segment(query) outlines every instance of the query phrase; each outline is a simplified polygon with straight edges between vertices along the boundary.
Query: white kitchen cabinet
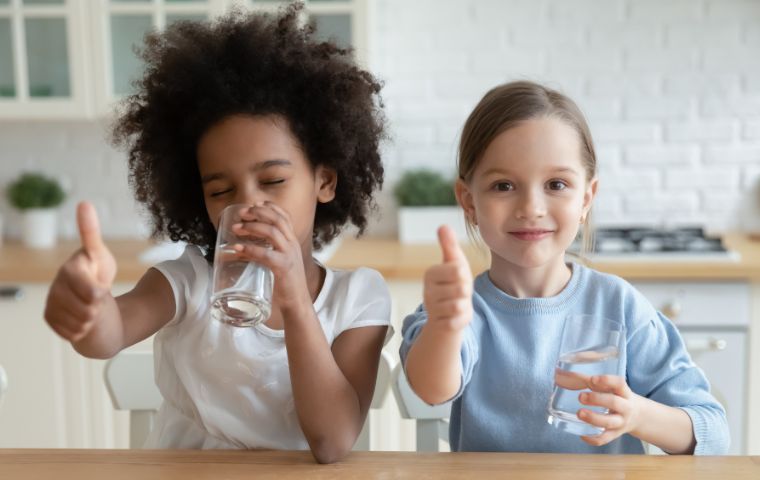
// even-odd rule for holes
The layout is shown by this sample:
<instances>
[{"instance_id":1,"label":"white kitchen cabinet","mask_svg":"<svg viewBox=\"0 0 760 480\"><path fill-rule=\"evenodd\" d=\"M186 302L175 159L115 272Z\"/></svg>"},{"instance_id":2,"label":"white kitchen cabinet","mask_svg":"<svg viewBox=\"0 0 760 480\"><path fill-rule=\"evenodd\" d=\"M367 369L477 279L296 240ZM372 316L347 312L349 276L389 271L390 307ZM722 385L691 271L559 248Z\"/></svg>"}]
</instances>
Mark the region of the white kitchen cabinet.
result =
<instances>
[{"instance_id":1,"label":"white kitchen cabinet","mask_svg":"<svg viewBox=\"0 0 760 480\"><path fill-rule=\"evenodd\" d=\"M128 418L126 412L114 412L103 382L103 368L106 361L87 359L76 353L70 345L55 334L44 321L43 314L48 288L47 284L28 283L19 285L24 297L18 299L0 298L0 363L7 374L7 387L0 409L0 448L126 448L128 444ZM130 284L117 284L113 291L118 294L130 288ZM150 342L146 341L132 348L150 348Z\"/></svg>"},{"instance_id":2,"label":"white kitchen cabinet","mask_svg":"<svg viewBox=\"0 0 760 480\"><path fill-rule=\"evenodd\" d=\"M133 52L135 45L140 45L145 34L154 29L160 30L175 21L211 19L232 8L274 10L290 2L257 0L0 0L0 118L22 119L31 118L67 118L78 119L104 116L110 113L115 102L132 91L131 82L140 76L144 64ZM341 45L354 47L359 61L366 60L366 0L311 0L306 2L307 17L302 20L314 22L320 37L336 39Z\"/></svg>"},{"instance_id":3,"label":"white kitchen cabinet","mask_svg":"<svg viewBox=\"0 0 760 480\"><path fill-rule=\"evenodd\" d=\"M0 3L0 111L3 118L55 118L84 117L92 113L92 97L90 93L89 58L86 51L90 31L86 9L89 0L6 0Z\"/></svg>"},{"instance_id":4,"label":"white kitchen cabinet","mask_svg":"<svg viewBox=\"0 0 760 480\"><path fill-rule=\"evenodd\" d=\"M752 286L746 281L702 282L686 282L638 281L633 285L642 292L656 308L670 318L680 331L692 359L704 372L711 384L712 393L726 409L731 438L730 454L747 454L748 385L749 381L748 331L752 316Z\"/></svg>"}]
</instances>

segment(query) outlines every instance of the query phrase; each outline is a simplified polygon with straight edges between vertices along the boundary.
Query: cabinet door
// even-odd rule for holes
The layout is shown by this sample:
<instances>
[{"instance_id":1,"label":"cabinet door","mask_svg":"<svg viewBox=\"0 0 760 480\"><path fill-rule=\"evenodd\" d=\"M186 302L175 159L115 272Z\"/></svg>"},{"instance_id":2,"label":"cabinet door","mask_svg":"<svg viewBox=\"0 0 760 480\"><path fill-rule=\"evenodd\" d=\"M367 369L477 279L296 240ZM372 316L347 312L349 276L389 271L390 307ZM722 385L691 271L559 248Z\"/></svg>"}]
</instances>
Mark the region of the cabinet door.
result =
<instances>
[{"instance_id":1,"label":"cabinet door","mask_svg":"<svg viewBox=\"0 0 760 480\"><path fill-rule=\"evenodd\" d=\"M0 411L0 448L49 448L66 446L66 421L64 397L65 377L60 360L63 350L68 347L45 323L42 316L47 290L45 285L22 285L23 299L0 299L0 362L7 373L7 388Z\"/></svg>"},{"instance_id":2,"label":"cabinet door","mask_svg":"<svg viewBox=\"0 0 760 480\"><path fill-rule=\"evenodd\" d=\"M91 51L101 78L96 87L99 113L107 113L114 102L133 92L132 82L140 78L143 70L142 60L133 51L142 46L145 35L153 30L160 30L177 21L186 20L205 20L222 13L228 4L227 0L102 0L92 6L96 35L102 35L103 41L93 44Z\"/></svg>"},{"instance_id":3,"label":"cabinet door","mask_svg":"<svg viewBox=\"0 0 760 480\"><path fill-rule=\"evenodd\" d=\"M0 409L0 448L126 448L128 444L128 413L114 411L103 382L103 369L105 361L85 358L75 352L69 343L57 336L44 321L43 314L48 288L47 284L21 284L23 297L19 299L0 299L0 363L7 374L7 386ZM116 295L131 288L131 284L116 284L113 290ZM151 343L149 339L131 348L150 349Z\"/></svg>"},{"instance_id":4,"label":"cabinet door","mask_svg":"<svg viewBox=\"0 0 760 480\"><path fill-rule=\"evenodd\" d=\"M89 78L84 47L87 36L83 0L7 0L0 3L0 105L3 118L74 118L87 116L91 110L87 83Z\"/></svg>"}]
</instances>

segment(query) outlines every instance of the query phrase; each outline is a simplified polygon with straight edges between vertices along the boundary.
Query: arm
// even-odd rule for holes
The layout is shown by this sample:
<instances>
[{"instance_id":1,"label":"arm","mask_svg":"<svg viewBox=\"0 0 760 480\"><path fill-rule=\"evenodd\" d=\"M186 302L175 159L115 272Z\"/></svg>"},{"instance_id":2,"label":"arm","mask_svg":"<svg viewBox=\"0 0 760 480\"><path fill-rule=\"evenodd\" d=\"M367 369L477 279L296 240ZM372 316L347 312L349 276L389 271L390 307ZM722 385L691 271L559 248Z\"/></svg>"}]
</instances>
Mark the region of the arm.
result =
<instances>
[{"instance_id":1,"label":"arm","mask_svg":"<svg viewBox=\"0 0 760 480\"><path fill-rule=\"evenodd\" d=\"M418 337L408 352L405 363L405 371L410 384L418 396L429 404L439 404L449 400L460 390L462 374L460 354L462 348L463 330L472 320L472 277L470 267L466 258L459 246L453 232L447 227L441 227L439 231L439 240L443 253L443 263L432 267L426 271L424 282L424 302L429 320L423 325Z\"/></svg>"},{"instance_id":2,"label":"arm","mask_svg":"<svg viewBox=\"0 0 760 480\"><path fill-rule=\"evenodd\" d=\"M581 408L579 417L604 428L605 432L599 436L583 438L590 444L599 445L606 443L624 433L629 433L672 454L726 454L730 440L725 410L710 393L709 383L700 369L691 361L680 334L668 319L653 310L652 319L641 325L628 339L628 356L627 379L615 376L591 377L588 386L594 393L580 395L582 403L610 408L610 415L600 415Z\"/></svg>"},{"instance_id":3,"label":"arm","mask_svg":"<svg viewBox=\"0 0 760 480\"><path fill-rule=\"evenodd\" d=\"M81 203L78 207L78 222L82 246L59 270L49 290L44 317L53 330L71 343L75 350L85 356L93 358L110 358L124 348L148 337L172 318L174 309L173 294L167 281L158 271L151 269L142 278L133 290L117 298L112 297L111 290L116 271L115 259L101 239L96 213L90 203Z\"/></svg>"},{"instance_id":4,"label":"arm","mask_svg":"<svg viewBox=\"0 0 760 480\"><path fill-rule=\"evenodd\" d=\"M283 309L285 324L285 337L295 404L300 424L315 457L321 463L331 463L340 459L352 448L363 426L373 395L379 359L387 327L383 326L364 327L347 330L336 338L331 349L322 330L311 303L304 302L301 307Z\"/></svg>"},{"instance_id":5,"label":"arm","mask_svg":"<svg viewBox=\"0 0 760 480\"><path fill-rule=\"evenodd\" d=\"M240 246L239 251L249 258L270 268L275 278L272 304L282 314L294 402L300 425L316 460L321 463L334 462L346 454L352 447L361 429L372 398L380 354L387 326L353 328L336 337L331 350L314 309L312 297L308 288L302 251L287 213L272 203L257 204L243 215L244 224L239 227L240 233L266 239L271 249L256 244ZM387 292L381 300L387 307ZM389 315L385 308L383 315Z\"/></svg>"},{"instance_id":6,"label":"arm","mask_svg":"<svg viewBox=\"0 0 760 480\"><path fill-rule=\"evenodd\" d=\"M696 446L696 441L691 420L686 412L678 408L671 407L637 395L639 406L640 417L647 421L641 421L631 434L644 441L657 446L664 451L671 454L693 454Z\"/></svg>"},{"instance_id":7,"label":"arm","mask_svg":"<svg viewBox=\"0 0 760 480\"><path fill-rule=\"evenodd\" d=\"M588 378L588 386L593 392L580 394L581 403L588 405L603 406L609 410L609 414L599 414L587 409L579 410L578 415L580 419L605 429L602 434L594 436L583 436L583 440L592 445L598 446L606 444L623 434L628 433L671 454L694 454L696 442L691 419L685 411L666 405L636 394L630 389L622 377L610 375L592 377Z\"/></svg>"}]
</instances>

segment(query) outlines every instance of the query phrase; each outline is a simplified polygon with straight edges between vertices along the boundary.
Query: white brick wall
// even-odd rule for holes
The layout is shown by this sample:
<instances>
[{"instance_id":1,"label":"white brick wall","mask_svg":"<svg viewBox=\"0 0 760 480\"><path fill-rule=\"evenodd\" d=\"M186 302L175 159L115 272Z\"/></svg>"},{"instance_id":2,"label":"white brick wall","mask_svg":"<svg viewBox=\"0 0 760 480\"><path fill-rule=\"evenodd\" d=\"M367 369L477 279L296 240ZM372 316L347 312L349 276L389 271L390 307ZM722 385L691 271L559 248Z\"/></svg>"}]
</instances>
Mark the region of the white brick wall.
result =
<instances>
[{"instance_id":1,"label":"white brick wall","mask_svg":"<svg viewBox=\"0 0 760 480\"><path fill-rule=\"evenodd\" d=\"M760 1L730 0L481 0L433 1L381 0L376 7L370 57L374 71L386 81L385 99L396 142L387 148L389 156L399 160L388 168L391 185L404 169L433 162L443 173L454 171L456 140L467 115L487 89L506 80L529 78L562 90L576 100L589 118L599 156L600 188L595 217L597 224L643 223L650 224L701 224L717 230L738 226L738 204L750 201L750 191L760 179L760 60ZM418 135L412 145L401 131L412 118L415 125L431 125L441 136ZM396 226L390 197L375 231L392 232ZM396 59L401 55L407 64L426 65L414 73L401 69ZM440 115L442 104L449 107L448 115ZM462 75L463 54L468 73ZM450 70L445 52L452 53ZM440 65L430 66L437 59L444 59Z\"/></svg>"},{"instance_id":2,"label":"white brick wall","mask_svg":"<svg viewBox=\"0 0 760 480\"><path fill-rule=\"evenodd\" d=\"M60 223L60 235L66 238L76 238L75 208L77 201L85 199L92 201L98 210L104 235L111 237L145 237L148 231L141 219L127 183L126 164L123 154L112 150L107 143L106 127L103 123L62 121L58 122L0 122L0 185L5 186L21 172L35 169L61 179L69 197L61 208ZM8 206L6 198L3 194L0 200L0 213L5 218L4 227L8 236L16 236L18 232L18 214Z\"/></svg>"},{"instance_id":3,"label":"white brick wall","mask_svg":"<svg viewBox=\"0 0 760 480\"><path fill-rule=\"evenodd\" d=\"M453 173L459 132L466 116L487 89L503 81L524 78L540 81L571 95L588 115L600 162L600 190L596 211L596 223L700 223L712 228L729 228L737 225L736 203L745 202L760 177L760 46L760 0L370 0L370 68L385 81L384 98L394 141L384 147L387 175L386 191L379 196L381 214L371 231L390 235L397 229L391 189L402 170L422 165ZM78 199L92 199L102 213L104 231L108 236L144 235L145 229L127 186L123 155L108 148L104 125L94 122L0 122L0 185L5 185L23 169L38 167L62 177L71 194L63 209L62 234L75 236L73 208ZM6 217L5 227L14 234L14 214L1 198L0 213Z\"/></svg>"}]
</instances>

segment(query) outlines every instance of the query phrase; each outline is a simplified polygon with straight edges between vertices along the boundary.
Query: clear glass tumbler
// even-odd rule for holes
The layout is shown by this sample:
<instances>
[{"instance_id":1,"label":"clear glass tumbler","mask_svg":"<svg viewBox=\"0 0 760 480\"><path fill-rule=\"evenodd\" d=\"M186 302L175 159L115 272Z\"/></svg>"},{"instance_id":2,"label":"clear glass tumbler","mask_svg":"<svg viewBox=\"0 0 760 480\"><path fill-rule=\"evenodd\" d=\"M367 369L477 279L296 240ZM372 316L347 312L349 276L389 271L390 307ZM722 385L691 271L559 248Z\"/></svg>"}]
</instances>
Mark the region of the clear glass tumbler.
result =
<instances>
[{"instance_id":1,"label":"clear glass tumbler","mask_svg":"<svg viewBox=\"0 0 760 480\"><path fill-rule=\"evenodd\" d=\"M240 327L254 326L267 320L270 315L274 279L271 270L264 266L244 258L234 249L235 245L262 244L262 240L251 237L238 235L232 230L232 226L242 222L240 214L250 206L242 204L233 204L223 210L218 225L213 270L213 287L211 301L211 317L220 322Z\"/></svg>"},{"instance_id":2,"label":"clear glass tumbler","mask_svg":"<svg viewBox=\"0 0 760 480\"><path fill-rule=\"evenodd\" d=\"M579 435L598 435L605 430L578 419L577 412L581 407L600 413L606 414L608 409L581 404L578 397L581 393L590 391L587 386L590 376L609 374L618 375L620 353L625 337L625 328L622 322L609 319L594 315L571 315L566 318L563 329L559 354L555 370L555 383L548 407L548 423L563 431Z\"/></svg>"}]
</instances>

